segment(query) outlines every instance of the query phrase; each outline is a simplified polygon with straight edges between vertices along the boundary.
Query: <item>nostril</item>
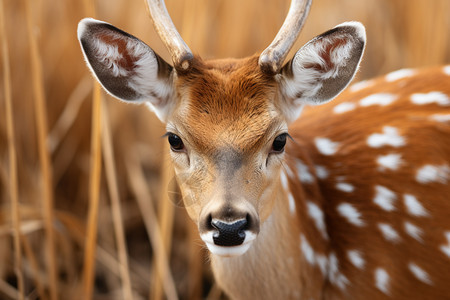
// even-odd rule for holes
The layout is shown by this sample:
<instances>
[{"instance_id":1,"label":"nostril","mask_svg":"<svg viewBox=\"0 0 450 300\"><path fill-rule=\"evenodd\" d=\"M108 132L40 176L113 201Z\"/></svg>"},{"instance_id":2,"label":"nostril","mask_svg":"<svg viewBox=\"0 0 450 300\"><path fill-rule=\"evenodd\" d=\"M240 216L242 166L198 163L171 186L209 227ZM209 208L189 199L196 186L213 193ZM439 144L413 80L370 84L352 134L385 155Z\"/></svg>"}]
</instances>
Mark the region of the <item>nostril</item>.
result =
<instances>
[{"instance_id":1,"label":"nostril","mask_svg":"<svg viewBox=\"0 0 450 300\"><path fill-rule=\"evenodd\" d=\"M230 223L224 222L216 219L212 219L211 224L217 231L213 235L213 239L215 244L221 246L235 246L240 245L244 242L245 238L245 232L248 223L247 219L243 219Z\"/></svg>"},{"instance_id":2,"label":"nostril","mask_svg":"<svg viewBox=\"0 0 450 300\"><path fill-rule=\"evenodd\" d=\"M207 230L211 230L215 229L215 228L212 222L212 215L210 215L212 214L208 215L206 222L206 228Z\"/></svg>"},{"instance_id":3,"label":"nostril","mask_svg":"<svg viewBox=\"0 0 450 300\"><path fill-rule=\"evenodd\" d=\"M252 223L250 214L247 214L245 219L246 221L245 228L244 226L243 230L247 230L251 227Z\"/></svg>"}]
</instances>

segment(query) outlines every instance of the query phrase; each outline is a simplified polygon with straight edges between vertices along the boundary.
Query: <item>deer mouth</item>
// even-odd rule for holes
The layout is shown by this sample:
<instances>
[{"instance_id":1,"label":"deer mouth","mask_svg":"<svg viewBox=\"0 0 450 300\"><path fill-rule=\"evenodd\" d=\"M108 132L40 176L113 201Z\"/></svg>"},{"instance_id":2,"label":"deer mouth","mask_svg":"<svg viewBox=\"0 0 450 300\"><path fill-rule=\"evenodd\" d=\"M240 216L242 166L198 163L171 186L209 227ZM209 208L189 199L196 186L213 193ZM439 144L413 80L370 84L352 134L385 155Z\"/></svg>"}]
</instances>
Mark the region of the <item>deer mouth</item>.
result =
<instances>
[{"instance_id":1,"label":"deer mouth","mask_svg":"<svg viewBox=\"0 0 450 300\"><path fill-rule=\"evenodd\" d=\"M256 234L248 230L243 231L240 235L245 236L240 243L236 244L229 243L229 246L224 243L217 243L217 239L213 238L217 235L217 231L212 230L200 235L203 241L204 241L208 249L212 254L224 257L234 257L239 256L245 253L250 247L252 243L256 238Z\"/></svg>"}]
</instances>

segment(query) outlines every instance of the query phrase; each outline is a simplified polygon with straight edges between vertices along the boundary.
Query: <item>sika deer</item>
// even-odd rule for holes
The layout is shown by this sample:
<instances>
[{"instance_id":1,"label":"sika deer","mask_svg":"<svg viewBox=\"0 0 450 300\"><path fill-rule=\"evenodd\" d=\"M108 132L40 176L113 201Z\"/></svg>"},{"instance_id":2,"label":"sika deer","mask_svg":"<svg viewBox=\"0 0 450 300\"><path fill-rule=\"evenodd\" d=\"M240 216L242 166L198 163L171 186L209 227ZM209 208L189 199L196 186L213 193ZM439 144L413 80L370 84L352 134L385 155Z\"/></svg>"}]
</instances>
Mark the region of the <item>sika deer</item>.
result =
<instances>
[{"instance_id":1,"label":"sika deer","mask_svg":"<svg viewBox=\"0 0 450 300\"><path fill-rule=\"evenodd\" d=\"M293 59L282 65L298 34L310 7L310 1L293 1L287 18L275 40L261 55L247 58L207 61L193 55L174 28L162 1L150 1L150 11L156 28L172 55L173 68L140 40L106 23L90 19L81 20L78 35L88 65L105 89L115 97L129 102L146 103L167 126L167 135L176 172L188 213L199 229L200 234L211 253L212 266L217 282L233 299L439 299L450 298L450 117L450 67L422 71L404 70L351 88L330 104L305 108L301 118L296 121L305 106L326 103L338 95L352 79L358 67L366 40L364 27L356 22L344 23L313 39L298 51Z\"/></svg>"}]
</instances>

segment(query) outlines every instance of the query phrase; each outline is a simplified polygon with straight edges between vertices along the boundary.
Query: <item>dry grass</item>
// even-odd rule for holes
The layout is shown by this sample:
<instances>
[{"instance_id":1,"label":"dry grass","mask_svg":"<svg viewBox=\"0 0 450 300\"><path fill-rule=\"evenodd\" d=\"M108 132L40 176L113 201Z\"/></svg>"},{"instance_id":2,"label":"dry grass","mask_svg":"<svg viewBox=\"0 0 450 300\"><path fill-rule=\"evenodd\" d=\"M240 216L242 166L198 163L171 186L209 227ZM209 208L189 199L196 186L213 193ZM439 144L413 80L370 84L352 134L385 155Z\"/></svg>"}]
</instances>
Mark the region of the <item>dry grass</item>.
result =
<instances>
[{"instance_id":1,"label":"dry grass","mask_svg":"<svg viewBox=\"0 0 450 300\"><path fill-rule=\"evenodd\" d=\"M2 56L4 84L5 115L7 136L9 168L9 196L11 208L12 233L14 257L14 270L17 282L17 298L20 299L24 299L24 288L22 266L22 251L20 245L20 224L21 226L19 209L18 194L17 161L16 152L14 127L12 111L13 111L12 104L11 90L12 86L11 81L9 58L8 40L6 34L4 19L5 19L4 6L3 0L0 3L0 29L2 49Z\"/></svg>"},{"instance_id":2,"label":"dry grass","mask_svg":"<svg viewBox=\"0 0 450 300\"><path fill-rule=\"evenodd\" d=\"M112 23L141 38L166 59L168 55L153 29L145 8L145 1L107 0L62 1L40 0L0 0L1 79L0 84L0 254L0 299L79 299L80 295L94 299L219 299L224 296L214 284L202 244L195 229L181 206L164 142L160 137L164 132L164 126L146 109L113 101L94 84L83 61L76 37L77 22L85 16L95 16ZM450 62L450 2L446 0L421 1L417 0L315 0L308 21L296 45L297 49L310 38L346 20L360 20L366 25L369 41L359 79L364 79L403 67L419 67ZM288 0L184 0L167 0L168 9L177 27L192 50L204 57L242 57L263 50L275 35L288 9Z\"/></svg>"},{"instance_id":3,"label":"dry grass","mask_svg":"<svg viewBox=\"0 0 450 300\"><path fill-rule=\"evenodd\" d=\"M48 124L46 104L46 98L43 77L43 70L40 52L37 42L36 33L34 30L35 22L31 7L32 3L31 0L26 0L25 3L28 37L28 43L30 51L31 71L31 76L34 105L34 115L36 122L36 126L38 141L38 148L40 167L40 200L42 219L44 224L45 242L44 240L45 255L44 259L48 276L48 283L50 299L57 299L58 291L58 283L56 265L55 241L53 225L54 213L53 201L54 197L53 184L53 171L51 165L51 160L49 150L47 146Z\"/></svg>"}]
</instances>

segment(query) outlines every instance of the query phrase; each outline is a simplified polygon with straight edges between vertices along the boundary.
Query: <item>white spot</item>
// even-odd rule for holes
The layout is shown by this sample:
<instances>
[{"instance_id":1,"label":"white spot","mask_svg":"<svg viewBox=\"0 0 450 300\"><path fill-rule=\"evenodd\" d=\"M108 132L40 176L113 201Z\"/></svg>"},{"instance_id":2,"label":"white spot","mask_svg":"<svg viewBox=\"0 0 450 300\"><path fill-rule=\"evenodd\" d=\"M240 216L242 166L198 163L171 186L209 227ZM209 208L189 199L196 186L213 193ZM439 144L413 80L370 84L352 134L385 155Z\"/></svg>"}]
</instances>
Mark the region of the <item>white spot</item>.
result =
<instances>
[{"instance_id":1,"label":"white spot","mask_svg":"<svg viewBox=\"0 0 450 300\"><path fill-rule=\"evenodd\" d=\"M356 108L356 104L351 102L343 102L337 105L333 108L334 113L339 114L341 114L350 111L354 110Z\"/></svg>"},{"instance_id":2,"label":"white spot","mask_svg":"<svg viewBox=\"0 0 450 300\"><path fill-rule=\"evenodd\" d=\"M436 182L440 183L445 184L450 177L450 170L449 166L445 164L446 165L425 165L419 169L417 171L416 176L416 180L420 183L424 184L432 182Z\"/></svg>"},{"instance_id":3,"label":"white spot","mask_svg":"<svg viewBox=\"0 0 450 300\"><path fill-rule=\"evenodd\" d=\"M441 106L446 106L450 105L450 100L448 96L441 92L438 92L434 91L436 92L422 93L416 93L411 95L411 101L415 104L419 105L423 105L435 103Z\"/></svg>"},{"instance_id":4,"label":"white spot","mask_svg":"<svg viewBox=\"0 0 450 300\"><path fill-rule=\"evenodd\" d=\"M401 154L390 153L392 154L382 155L378 156L377 160L376 161L379 166L379 170L383 171L387 169L392 170L397 170L403 162L401 158Z\"/></svg>"},{"instance_id":5,"label":"white spot","mask_svg":"<svg viewBox=\"0 0 450 300\"><path fill-rule=\"evenodd\" d=\"M315 166L316 172L316 176L320 179L324 179L328 178L329 174L328 170L323 166L319 165L317 165Z\"/></svg>"},{"instance_id":6,"label":"white spot","mask_svg":"<svg viewBox=\"0 0 450 300\"><path fill-rule=\"evenodd\" d=\"M313 266L318 266L322 273L323 274L325 275L327 268L328 262L326 256L322 254L319 254L315 253L311 246L304 235L302 233L300 237L301 242L300 247L305 258L307 262Z\"/></svg>"},{"instance_id":7,"label":"white spot","mask_svg":"<svg viewBox=\"0 0 450 300\"><path fill-rule=\"evenodd\" d=\"M413 263L409 263L408 266L409 269L416 278L421 281L430 285L432 284L432 282L429 277L428 273L421 268L417 265Z\"/></svg>"},{"instance_id":8,"label":"white spot","mask_svg":"<svg viewBox=\"0 0 450 300\"><path fill-rule=\"evenodd\" d=\"M289 189L288 186L288 181L285 173L283 172L285 171L281 171L280 177L281 183L285 191L287 191Z\"/></svg>"},{"instance_id":9,"label":"white spot","mask_svg":"<svg viewBox=\"0 0 450 300\"><path fill-rule=\"evenodd\" d=\"M288 177L292 179L293 179L295 178L294 174L288 165L286 165L288 164L284 165L284 167Z\"/></svg>"},{"instance_id":10,"label":"white spot","mask_svg":"<svg viewBox=\"0 0 450 300\"><path fill-rule=\"evenodd\" d=\"M427 211L417 199L414 195L408 194L404 194L403 199L404 197L404 203L408 212L412 215L417 216L425 216L429 215Z\"/></svg>"},{"instance_id":11,"label":"white spot","mask_svg":"<svg viewBox=\"0 0 450 300\"><path fill-rule=\"evenodd\" d=\"M405 141L404 137L400 136L398 133L398 129L394 127L388 126L384 126L383 129L383 133L381 134L375 133L369 136L367 140L367 142L370 147L377 148L384 146L400 147L405 145Z\"/></svg>"},{"instance_id":12,"label":"white spot","mask_svg":"<svg viewBox=\"0 0 450 300\"><path fill-rule=\"evenodd\" d=\"M373 85L374 81L372 80L365 80L354 84L349 87L349 91L354 92L356 92L368 87L372 85Z\"/></svg>"},{"instance_id":13,"label":"white spot","mask_svg":"<svg viewBox=\"0 0 450 300\"><path fill-rule=\"evenodd\" d=\"M315 138L314 142L315 142L316 147L321 154L326 155L332 155L336 153L339 147L339 143L338 142L334 142L327 138Z\"/></svg>"},{"instance_id":14,"label":"white spot","mask_svg":"<svg viewBox=\"0 0 450 300\"><path fill-rule=\"evenodd\" d=\"M388 295L389 293L389 282L390 278L387 272L382 268L377 268L375 271L375 284L378 289L384 293Z\"/></svg>"},{"instance_id":15,"label":"white spot","mask_svg":"<svg viewBox=\"0 0 450 300\"><path fill-rule=\"evenodd\" d=\"M365 261L360 252L356 250L350 250L348 251L347 252L347 256L349 260L353 265L359 269L363 269L365 264Z\"/></svg>"},{"instance_id":16,"label":"white spot","mask_svg":"<svg viewBox=\"0 0 450 300\"><path fill-rule=\"evenodd\" d=\"M342 290L344 290L346 285L349 283L348 279L342 274L340 273L339 268L339 263L337 258L335 254L332 252L329 256L329 278L331 283L336 285L337 286Z\"/></svg>"},{"instance_id":17,"label":"white spot","mask_svg":"<svg viewBox=\"0 0 450 300\"><path fill-rule=\"evenodd\" d=\"M364 224L363 220L361 219L361 215L356 208L352 205L348 203L343 203L337 206L337 210L342 217L346 218L348 222L359 227L363 226Z\"/></svg>"},{"instance_id":18,"label":"white spot","mask_svg":"<svg viewBox=\"0 0 450 300\"><path fill-rule=\"evenodd\" d=\"M354 187L354 186L348 183L346 183L340 182L342 183L337 183L336 185L336 189L337 189L341 191L349 193L353 192L355 188Z\"/></svg>"},{"instance_id":19,"label":"white spot","mask_svg":"<svg viewBox=\"0 0 450 300\"><path fill-rule=\"evenodd\" d=\"M385 81L391 82L408 77L409 77L415 74L415 71L411 69L403 69L395 71L394 71L386 75L385 79L387 80Z\"/></svg>"},{"instance_id":20,"label":"white spot","mask_svg":"<svg viewBox=\"0 0 450 300\"><path fill-rule=\"evenodd\" d=\"M393 102L399 97L397 96L392 94L384 93L380 93L376 94L373 94L366 97L361 100L360 99L360 104L362 107L366 107L374 105L385 106L389 105Z\"/></svg>"},{"instance_id":21,"label":"white spot","mask_svg":"<svg viewBox=\"0 0 450 300\"><path fill-rule=\"evenodd\" d=\"M289 192L289 188L288 181L287 177L284 171L281 171L280 174L280 179L283 189L287 192L287 196L289 205L289 209L292 215L294 215L296 210L295 201L293 195Z\"/></svg>"},{"instance_id":22,"label":"white spot","mask_svg":"<svg viewBox=\"0 0 450 300\"><path fill-rule=\"evenodd\" d=\"M304 256L307 261L312 265L314 265L315 262L314 255L315 257L314 252L311 246L303 234L301 234L301 244L300 246Z\"/></svg>"},{"instance_id":23,"label":"white spot","mask_svg":"<svg viewBox=\"0 0 450 300\"><path fill-rule=\"evenodd\" d=\"M298 176L301 182L302 181L304 183L310 183L314 182L314 176L310 173L309 168L309 167L300 160L297 160L296 163L296 167L298 172Z\"/></svg>"},{"instance_id":24,"label":"white spot","mask_svg":"<svg viewBox=\"0 0 450 300\"><path fill-rule=\"evenodd\" d=\"M445 232L445 234L447 241L447 245L443 245L440 247L441 251L445 254L450 258L450 231L446 231L448 232Z\"/></svg>"},{"instance_id":25,"label":"white spot","mask_svg":"<svg viewBox=\"0 0 450 300\"><path fill-rule=\"evenodd\" d=\"M444 66L443 69L444 74L445 74L449 76L450 76L450 65L446 65L448 66Z\"/></svg>"},{"instance_id":26,"label":"white spot","mask_svg":"<svg viewBox=\"0 0 450 300\"><path fill-rule=\"evenodd\" d=\"M450 114L433 114L428 118L434 121L445 123L446 122L450 122Z\"/></svg>"},{"instance_id":27,"label":"white spot","mask_svg":"<svg viewBox=\"0 0 450 300\"><path fill-rule=\"evenodd\" d=\"M388 224L382 223L380 223L379 222L378 227L382 233L385 239L392 242L398 242L398 241L400 238L396 230L392 228L393 227Z\"/></svg>"},{"instance_id":28,"label":"white spot","mask_svg":"<svg viewBox=\"0 0 450 300\"><path fill-rule=\"evenodd\" d=\"M296 211L296 207L295 200L292 194L290 193L288 193L288 197L289 209L291 214L294 215Z\"/></svg>"},{"instance_id":29,"label":"white spot","mask_svg":"<svg viewBox=\"0 0 450 300\"><path fill-rule=\"evenodd\" d=\"M423 232L420 228L411 223L407 222L404 223L404 228L407 234L411 236L413 238L420 242L423 242L422 236Z\"/></svg>"},{"instance_id":30,"label":"white spot","mask_svg":"<svg viewBox=\"0 0 450 300\"><path fill-rule=\"evenodd\" d=\"M324 215L323 211L319 208L319 206L314 203L310 202L307 202L307 208L309 217L314 221L315 225L325 239L329 239L326 231L326 227L324 219Z\"/></svg>"},{"instance_id":31,"label":"white spot","mask_svg":"<svg viewBox=\"0 0 450 300\"><path fill-rule=\"evenodd\" d=\"M328 261L325 255L320 254L316 254L316 263L320 269L323 275L327 274L326 273L328 262Z\"/></svg>"},{"instance_id":32,"label":"white spot","mask_svg":"<svg viewBox=\"0 0 450 300\"><path fill-rule=\"evenodd\" d=\"M375 191L376 193L374 198L373 201L383 209L387 211L393 211L396 209L394 203L396 201L397 197L395 193L387 188L379 185L375 185Z\"/></svg>"}]
</instances>

